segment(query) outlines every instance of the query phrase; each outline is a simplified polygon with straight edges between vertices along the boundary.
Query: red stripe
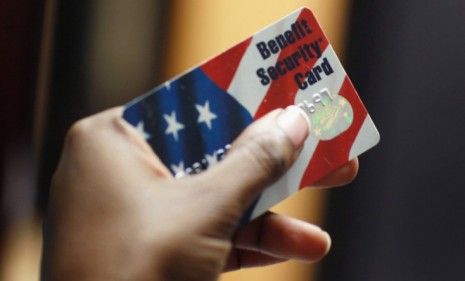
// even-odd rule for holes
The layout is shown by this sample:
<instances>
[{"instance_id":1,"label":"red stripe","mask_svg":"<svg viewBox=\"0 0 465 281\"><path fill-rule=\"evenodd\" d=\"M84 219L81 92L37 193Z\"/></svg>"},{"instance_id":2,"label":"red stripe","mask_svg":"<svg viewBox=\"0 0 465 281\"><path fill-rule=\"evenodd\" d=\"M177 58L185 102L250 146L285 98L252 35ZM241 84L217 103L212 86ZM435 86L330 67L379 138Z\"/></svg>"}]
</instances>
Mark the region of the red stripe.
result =
<instances>
[{"instance_id":1,"label":"red stripe","mask_svg":"<svg viewBox=\"0 0 465 281\"><path fill-rule=\"evenodd\" d=\"M294 75L298 72L302 72L304 73L315 64L318 58L316 57L306 62L302 60L303 63L298 67L273 81L269 88L265 97L255 113L254 118L257 119L274 109L279 108L283 108L289 105L294 104L295 96L298 90L298 87L294 79ZM306 19L313 31L313 32L293 45L286 48L279 54L278 61L298 51L298 47L305 43L309 44L310 43L321 38L320 46L322 54L329 44L320 27L309 10L305 9L299 16L296 21Z\"/></svg>"},{"instance_id":2,"label":"red stripe","mask_svg":"<svg viewBox=\"0 0 465 281\"><path fill-rule=\"evenodd\" d=\"M245 40L209 61L202 65L201 68L204 72L210 79L216 83L216 85L225 91L227 91L245 52L250 44L252 38L248 38L250 39Z\"/></svg>"},{"instance_id":3,"label":"red stripe","mask_svg":"<svg viewBox=\"0 0 465 281\"><path fill-rule=\"evenodd\" d=\"M352 123L348 130L343 133L332 140L319 142L307 168L302 178L300 186L302 188L311 185L320 179L344 164L347 163L350 151L353 144L367 115L367 111L357 94L349 78L347 76L344 81L339 94L347 99L351 105L354 113L354 118Z\"/></svg>"}]
</instances>

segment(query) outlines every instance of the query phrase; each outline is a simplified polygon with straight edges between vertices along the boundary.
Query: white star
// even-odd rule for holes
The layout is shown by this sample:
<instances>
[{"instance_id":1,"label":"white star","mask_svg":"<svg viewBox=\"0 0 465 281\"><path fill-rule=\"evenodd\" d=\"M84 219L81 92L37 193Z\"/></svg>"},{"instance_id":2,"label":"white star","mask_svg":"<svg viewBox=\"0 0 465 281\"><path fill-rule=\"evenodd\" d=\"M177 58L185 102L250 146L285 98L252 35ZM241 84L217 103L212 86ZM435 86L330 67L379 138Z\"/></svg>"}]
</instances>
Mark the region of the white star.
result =
<instances>
[{"instance_id":1,"label":"white star","mask_svg":"<svg viewBox=\"0 0 465 281\"><path fill-rule=\"evenodd\" d=\"M172 164L171 163L171 168L176 178L177 178L181 177L185 175L185 170L183 161L181 161L178 165Z\"/></svg>"},{"instance_id":2,"label":"white star","mask_svg":"<svg viewBox=\"0 0 465 281\"><path fill-rule=\"evenodd\" d=\"M147 140L152 137L151 136L151 135L145 131L144 127L144 123L143 121L139 121L139 122L136 127L136 129L142 137L146 140Z\"/></svg>"},{"instance_id":3,"label":"white star","mask_svg":"<svg viewBox=\"0 0 465 281\"><path fill-rule=\"evenodd\" d=\"M217 118L217 115L216 115L210 111L209 107L209 103L207 100L204 105L199 105L197 104L195 105L197 110L199 114L198 121L198 123L203 122L205 122L206 123L208 128L211 129L211 121L216 118Z\"/></svg>"},{"instance_id":4,"label":"white star","mask_svg":"<svg viewBox=\"0 0 465 281\"><path fill-rule=\"evenodd\" d=\"M174 110L170 115L164 114L163 116L168 126L166 130L165 129L165 134L172 134L175 140L177 141L178 139L178 131L184 128L184 125L181 123L177 122L176 117L176 113Z\"/></svg>"},{"instance_id":5,"label":"white star","mask_svg":"<svg viewBox=\"0 0 465 281\"><path fill-rule=\"evenodd\" d=\"M209 167L216 164L218 162L216 150L212 155L206 154L205 153L205 158L208 164L208 168Z\"/></svg>"}]
</instances>

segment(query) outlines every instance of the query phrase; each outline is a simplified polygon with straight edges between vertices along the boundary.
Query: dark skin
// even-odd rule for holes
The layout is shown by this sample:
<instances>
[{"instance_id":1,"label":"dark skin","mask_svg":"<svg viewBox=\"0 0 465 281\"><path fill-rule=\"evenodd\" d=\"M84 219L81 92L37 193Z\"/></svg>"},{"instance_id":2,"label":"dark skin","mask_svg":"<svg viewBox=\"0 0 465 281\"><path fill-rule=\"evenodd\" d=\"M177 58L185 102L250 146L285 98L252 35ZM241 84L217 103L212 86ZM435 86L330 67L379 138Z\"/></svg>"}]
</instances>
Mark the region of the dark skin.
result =
<instances>
[{"instance_id":1,"label":"dark skin","mask_svg":"<svg viewBox=\"0 0 465 281\"><path fill-rule=\"evenodd\" d=\"M257 195L287 170L299 154L308 133L307 122L295 108L275 110L252 124L235 140L229 153L221 163L200 174L175 180L137 131L121 118L121 108L114 108L79 121L70 130L65 142L60 162L53 178L50 196L50 203L44 230L44 248L41 280L217 280L222 272L246 267L266 265L293 259L309 262L321 259L330 249L329 235L318 227L306 222L269 212L237 230L237 224L242 214ZM319 187L330 187L342 185L351 181L357 173L358 163L356 158L315 185Z\"/></svg>"}]
</instances>

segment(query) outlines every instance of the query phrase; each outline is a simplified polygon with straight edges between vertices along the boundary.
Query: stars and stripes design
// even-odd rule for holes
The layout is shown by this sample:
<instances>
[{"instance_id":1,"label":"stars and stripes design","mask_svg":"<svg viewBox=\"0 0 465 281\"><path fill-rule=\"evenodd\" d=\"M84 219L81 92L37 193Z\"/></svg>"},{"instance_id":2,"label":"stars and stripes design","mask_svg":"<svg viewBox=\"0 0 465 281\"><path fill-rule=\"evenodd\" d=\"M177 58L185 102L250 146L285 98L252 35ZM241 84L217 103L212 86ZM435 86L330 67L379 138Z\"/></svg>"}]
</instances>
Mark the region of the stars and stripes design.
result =
<instances>
[{"instance_id":1,"label":"stars and stripes design","mask_svg":"<svg viewBox=\"0 0 465 281\"><path fill-rule=\"evenodd\" d=\"M339 95L351 105L353 112L352 123L348 129L333 139L324 141L312 134L305 143L301 155L289 172L276 183L262 193L244 219L247 221L258 216L275 204L300 188L309 186L348 161L376 144L379 137L375 127L333 50L311 12L304 8L295 12L209 61L181 76L164 84L126 106L123 117L136 128L152 147L162 161L176 176L198 172L215 164L224 156L233 140L254 120L276 108L283 108L291 104L295 104L309 93L315 93L326 87L333 95ZM297 47L291 46L272 56L264 62L257 50L255 43L274 37L300 19L305 19L314 30L307 40L319 40L323 54L297 67L293 71L303 71L311 68L325 58L330 61L335 71L332 75L304 90L298 88L291 73L285 75L265 86L259 83L255 71L266 64L271 65L294 52Z\"/></svg>"},{"instance_id":2,"label":"stars and stripes design","mask_svg":"<svg viewBox=\"0 0 465 281\"><path fill-rule=\"evenodd\" d=\"M196 69L170 82L169 87L163 86L149 93L146 97L128 105L123 116L128 122L135 126L156 152L162 161L171 171L175 175L187 174L203 170L215 163L224 155L226 148L253 119L249 111L207 77L201 69Z\"/></svg>"}]
</instances>

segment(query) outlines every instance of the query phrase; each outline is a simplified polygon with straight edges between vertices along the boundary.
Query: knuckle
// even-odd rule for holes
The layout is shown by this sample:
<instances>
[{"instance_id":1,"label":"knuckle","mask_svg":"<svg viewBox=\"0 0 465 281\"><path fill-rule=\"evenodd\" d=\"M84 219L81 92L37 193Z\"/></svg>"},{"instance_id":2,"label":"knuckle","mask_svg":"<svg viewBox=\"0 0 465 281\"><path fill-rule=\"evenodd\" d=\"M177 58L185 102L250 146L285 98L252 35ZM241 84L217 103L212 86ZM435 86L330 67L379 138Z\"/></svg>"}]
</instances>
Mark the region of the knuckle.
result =
<instances>
[{"instance_id":1,"label":"knuckle","mask_svg":"<svg viewBox=\"0 0 465 281\"><path fill-rule=\"evenodd\" d=\"M118 119L117 109L111 109L106 111L81 119L72 124L66 135L65 142L66 145L77 145L95 140L104 137L110 131L118 131L115 125L119 118Z\"/></svg>"},{"instance_id":2,"label":"knuckle","mask_svg":"<svg viewBox=\"0 0 465 281\"><path fill-rule=\"evenodd\" d=\"M255 167L258 174L264 178L270 179L274 179L280 176L285 171L288 162L288 158L285 147L286 143L280 138L275 137L270 134L263 134L252 138L250 140L244 148L246 153Z\"/></svg>"},{"instance_id":3,"label":"knuckle","mask_svg":"<svg viewBox=\"0 0 465 281\"><path fill-rule=\"evenodd\" d=\"M83 141L87 140L91 134L92 128L92 122L89 118L85 118L75 122L70 128L67 133L65 142L67 146L68 145L69 145L73 146L82 142Z\"/></svg>"}]
</instances>

